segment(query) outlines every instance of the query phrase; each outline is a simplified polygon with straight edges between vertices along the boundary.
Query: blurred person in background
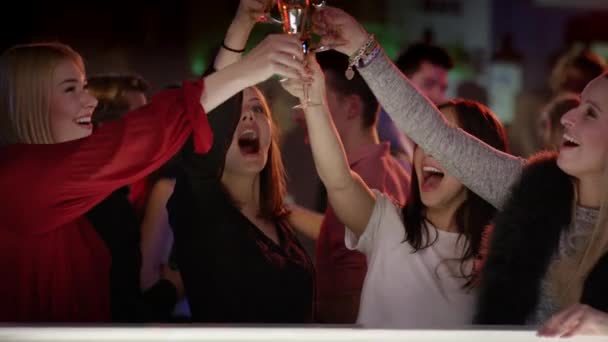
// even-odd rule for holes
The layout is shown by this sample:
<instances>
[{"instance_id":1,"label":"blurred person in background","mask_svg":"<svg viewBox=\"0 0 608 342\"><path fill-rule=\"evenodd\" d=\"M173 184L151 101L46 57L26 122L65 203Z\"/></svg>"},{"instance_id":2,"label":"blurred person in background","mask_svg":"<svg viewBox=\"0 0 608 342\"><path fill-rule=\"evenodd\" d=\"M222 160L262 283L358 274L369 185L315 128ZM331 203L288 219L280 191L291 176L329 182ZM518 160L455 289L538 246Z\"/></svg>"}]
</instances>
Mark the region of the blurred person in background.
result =
<instances>
[{"instance_id":1,"label":"blurred person in background","mask_svg":"<svg viewBox=\"0 0 608 342\"><path fill-rule=\"evenodd\" d=\"M539 122L538 131L541 143L541 150L558 150L562 142L563 138L564 127L561 123L561 119L564 114L580 105L580 96L574 93L563 93L555 98L545 106L541 112Z\"/></svg>"}]
</instances>

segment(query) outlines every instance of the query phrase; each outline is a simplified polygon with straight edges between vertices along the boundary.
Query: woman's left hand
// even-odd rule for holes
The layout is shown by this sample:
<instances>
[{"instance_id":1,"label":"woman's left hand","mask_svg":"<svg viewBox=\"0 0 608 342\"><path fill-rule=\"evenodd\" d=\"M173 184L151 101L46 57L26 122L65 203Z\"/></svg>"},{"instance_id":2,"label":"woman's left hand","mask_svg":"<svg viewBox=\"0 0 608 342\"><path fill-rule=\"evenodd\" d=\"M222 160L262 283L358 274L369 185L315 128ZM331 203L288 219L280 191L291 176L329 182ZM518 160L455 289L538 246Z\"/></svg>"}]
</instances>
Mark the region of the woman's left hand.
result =
<instances>
[{"instance_id":1,"label":"woman's left hand","mask_svg":"<svg viewBox=\"0 0 608 342\"><path fill-rule=\"evenodd\" d=\"M315 11L313 15L313 31L321 36L321 40L320 44L323 46L331 47L335 50L344 54L351 56L359 50L365 43L369 36L364 27L353 17L341 9L327 6Z\"/></svg>"},{"instance_id":2,"label":"woman's left hand","mask_svg":"<svg viewBox=\"0 0 608 342\"><path fill-rule=\"evenodd\" d=\"M577 304L555 315L542 326L538 332L538 336L551 337L570 337L576 335L608 335L608 313L597 310L587 305Z\"/></svg>"}]
</instances>

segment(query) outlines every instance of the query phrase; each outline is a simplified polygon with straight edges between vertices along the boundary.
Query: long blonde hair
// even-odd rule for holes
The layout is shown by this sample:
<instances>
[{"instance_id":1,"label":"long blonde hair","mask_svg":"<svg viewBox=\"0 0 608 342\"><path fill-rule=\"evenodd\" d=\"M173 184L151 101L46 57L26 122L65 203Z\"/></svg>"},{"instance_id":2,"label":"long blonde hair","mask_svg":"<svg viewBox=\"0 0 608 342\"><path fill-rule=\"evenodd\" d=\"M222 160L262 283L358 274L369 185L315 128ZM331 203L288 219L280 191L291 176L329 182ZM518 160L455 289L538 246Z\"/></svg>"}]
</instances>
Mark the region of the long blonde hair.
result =
<instances>
[{"instance_id":1,"label":"long blonde hair","mask_svg":"<svg viewBox=\"0 0 608 342\"><path fill-rule=\"evenodd\" d=\"M49 115L51 84L54 70L59 63L66 59L73 61L84 73L84 64L81 56L68 46L60 43L41 43L37 44L19 45L6 50L0 57L0 145L19 143L53 143L54 139L52 134Z\"/></svg>"},{"instance_id":2,"label":"long blonde hair","mask_svg":"<svg viewBox=\"0 0 608 342\"><path fill-rule=\"evenodd\" d=\"M588 238L581 242L577 247L577 252L572 256L565 256L561 258L552 265L549 271L552 282L552 290L562 308L567 307L580 302L586 279L597 263L608 251L608 167L606 167L604 173L602 187L603 191L598 218L591 233Z\"/></svg>"}]
</instances>

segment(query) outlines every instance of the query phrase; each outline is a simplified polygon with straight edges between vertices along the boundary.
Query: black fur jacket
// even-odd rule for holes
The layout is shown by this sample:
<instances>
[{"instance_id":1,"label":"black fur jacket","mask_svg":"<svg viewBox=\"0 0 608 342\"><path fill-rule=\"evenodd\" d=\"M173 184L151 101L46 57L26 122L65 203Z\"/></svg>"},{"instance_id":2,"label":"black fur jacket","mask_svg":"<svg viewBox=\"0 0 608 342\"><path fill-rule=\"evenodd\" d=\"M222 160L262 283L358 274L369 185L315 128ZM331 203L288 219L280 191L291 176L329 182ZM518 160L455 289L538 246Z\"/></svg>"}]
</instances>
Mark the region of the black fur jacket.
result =
<instances>
[{"instance_id":1,"label":"black fur jacket","mask_svg":"<svg viewBox=\"0 0 608 342\"><path fill-rule=\"evenodd\" d=\"M497 216L488 256L482 271L479 297L475 320L477 324L524 325L538 305L542 279L546 274L552 257L557 251L561 232L569 228L572 217L572 203L574 196L574 188L568 176L557 166L555 154L544 153L531 158L518 182L514 186L503 210ZM601 258L587 278L584 286L581 302L603 311L608 311L608 253Z\"/></svg>"}]
</instances>

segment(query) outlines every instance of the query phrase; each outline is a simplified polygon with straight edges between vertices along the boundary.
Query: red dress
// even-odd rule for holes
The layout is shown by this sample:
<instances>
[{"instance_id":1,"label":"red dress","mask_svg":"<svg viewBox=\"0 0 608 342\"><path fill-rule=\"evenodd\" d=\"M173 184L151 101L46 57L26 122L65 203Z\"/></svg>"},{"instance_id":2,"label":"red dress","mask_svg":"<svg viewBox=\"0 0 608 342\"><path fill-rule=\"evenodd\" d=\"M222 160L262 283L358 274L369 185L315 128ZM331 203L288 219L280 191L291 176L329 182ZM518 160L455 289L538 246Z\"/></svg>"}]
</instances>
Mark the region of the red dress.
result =
<instances>
[{"instance_id":1,"label":"red dress","mask_svg":"<svg viewBox=\"0 0 608 342\"><path fill-rule=\"evenodd\" d=\"M3 202L0 206L0 322L102 322L110 320L109 273L111 261L106 247L84 215L89 210L118 188L135 182L161 166L177 152L189 136L193 133L197 152L205 152L211 147L212 135L200 100L203 84L203 80L196 82L185 82L183 88L165 91L155 96L149 104L128 114L121 120L106 124L89 137L60 144L17 144L0 147L0 186Z\"/></svg>"}]
</instances>

